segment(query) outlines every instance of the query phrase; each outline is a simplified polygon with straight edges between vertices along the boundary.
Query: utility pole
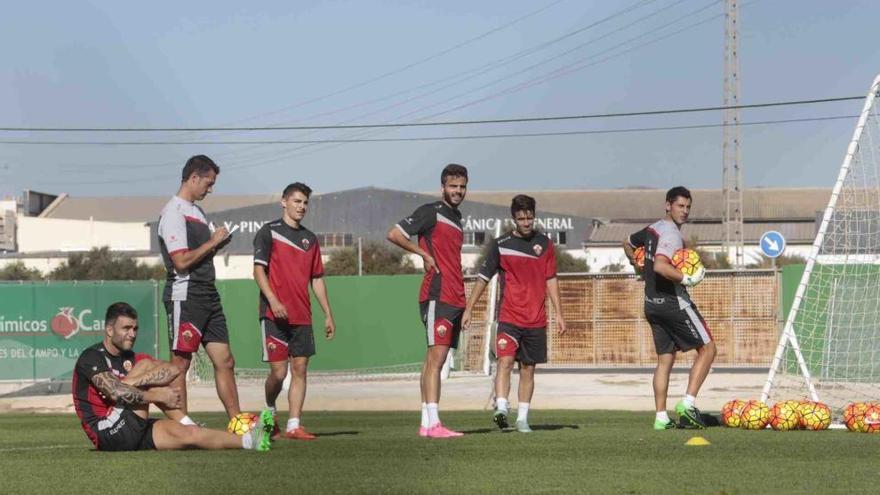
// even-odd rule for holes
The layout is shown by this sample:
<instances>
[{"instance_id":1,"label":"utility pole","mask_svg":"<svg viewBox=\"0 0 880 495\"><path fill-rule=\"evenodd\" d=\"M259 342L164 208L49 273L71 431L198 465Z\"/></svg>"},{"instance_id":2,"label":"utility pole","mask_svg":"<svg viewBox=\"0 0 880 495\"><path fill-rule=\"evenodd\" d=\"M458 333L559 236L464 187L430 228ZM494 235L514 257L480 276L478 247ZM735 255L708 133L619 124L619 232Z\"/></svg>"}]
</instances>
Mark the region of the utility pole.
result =
<instances>
[{"instance_id":1,"label":"utility pole","mask_svg":"<svg viewBox=\"0 0 880 495\"><path fill-rule=\"evenodd\" d=\"M725 253L734 268L741 269L744 265L743 210L742 170L740 164L740 150L739 109L725 109L723 117L722 186L724 244ZM738 54L738 0L725 0L726 11L723 89L723 103L725 107L739 105L739 92L740 88Z\"/></svg>"}]
</instances>

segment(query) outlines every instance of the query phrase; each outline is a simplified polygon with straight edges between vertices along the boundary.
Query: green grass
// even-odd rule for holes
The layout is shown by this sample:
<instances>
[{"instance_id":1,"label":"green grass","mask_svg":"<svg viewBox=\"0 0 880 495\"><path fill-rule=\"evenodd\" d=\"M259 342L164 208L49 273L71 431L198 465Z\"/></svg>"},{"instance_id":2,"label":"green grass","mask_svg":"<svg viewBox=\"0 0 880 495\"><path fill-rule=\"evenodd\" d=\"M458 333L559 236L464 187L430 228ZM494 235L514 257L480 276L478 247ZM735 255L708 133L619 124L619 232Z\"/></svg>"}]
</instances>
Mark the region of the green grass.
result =
<instances>
[{"instance_id":1,"label":"green grass","mask_svg":"<svg viewBox=\"0 0 880 495\"><path fill-rule=\"evenodd\" d=\"M491 428L490 412L442 413L447 424L470 433L461 439L429 440L416 437L417 412L309 412L306 418L308 428L324 437L312 442L276 441L271 452L233 451L140 452L118 453L94 452L73 415L0 415L0 453L4 461L0 479L3 493L211 493L216 495L231 493L578 493L871 493L876 488L879 436L838 431L808 432L747 431L719 428L696 432L691 430L651 431L652 414L608 411L537 411L531 412L534 434L502 433ZM220 414L195 414L215 428L225 424ZM712 443L703 447L684 446L685 441L698 433Z\"/></svg>"}]
</instances>

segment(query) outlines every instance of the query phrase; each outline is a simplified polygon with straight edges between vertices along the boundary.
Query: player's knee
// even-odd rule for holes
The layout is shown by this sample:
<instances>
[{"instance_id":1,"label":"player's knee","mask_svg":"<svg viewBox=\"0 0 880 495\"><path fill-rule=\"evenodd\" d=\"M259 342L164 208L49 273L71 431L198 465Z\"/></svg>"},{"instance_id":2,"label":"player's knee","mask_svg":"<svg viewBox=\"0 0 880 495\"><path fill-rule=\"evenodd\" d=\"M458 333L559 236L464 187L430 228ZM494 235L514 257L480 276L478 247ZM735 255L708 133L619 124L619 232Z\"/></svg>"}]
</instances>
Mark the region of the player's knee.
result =
<instances>
[{"instance_id":1,"label":"player's knee","mask_svg":"<svg viewBox=\"0 0 880 495\"><path fill-rule=\"evenodd\" d=\"M295 377L300 378L307 376L307 363L294 362L291 367L292 372Z\"/></svg>"},{"instance_id":2,"label":"player's knee","mask_svg":"<svg viewBox=\"0 0 880 495\"><path fill-rule=\"evenodd\" d=\"M233 370L235 366L235 362L234 357L230 354L218 358L213 361L214 368L220 370Z\"/></svg>"},{"instance_id":3,"label":"player's knee","mask_svg":"<svg viewBox=\"0 0 880 495\"><path fill-rule=\"evenodd\" d=\"M191 361L191 353L181 353L175 352L171 358L171 364L175 366L182 373L186 373L190 367Z\"/></svg>"},{"instance_id":4,"label":"player's knee","mask_svg":"<svg viewBox=\"0 0 880 495\"><path fill-rule=\"evenodd\" d=\"M501 369L506 372L511 372L513 368L515 362L511 359L502 359L504 360L499 360L497 366L498 364L499 369Z\"/></svg>"},{"instance_id":5,"label":"player's knee","mask_svg":"<svg viewBox=\"0 0 880 495\"><path fill-rule=\"evenodd\" d=\"M701 354L705 354L708 358L713 359L717 354L717 347L714 341L712 341L702 346L701 350Z\"/></svg>"},{"instance_id":6,"label":"player's knee","mask_svg":"<svg viewBox=\"0 0 880 495\"><path fill-rule=\"evenodd\" d=\"M282 382L286 379L287 375L287 367L273 367L270 371L270 375L271 379L278 382Z\"/></svg>"}]
</instances>

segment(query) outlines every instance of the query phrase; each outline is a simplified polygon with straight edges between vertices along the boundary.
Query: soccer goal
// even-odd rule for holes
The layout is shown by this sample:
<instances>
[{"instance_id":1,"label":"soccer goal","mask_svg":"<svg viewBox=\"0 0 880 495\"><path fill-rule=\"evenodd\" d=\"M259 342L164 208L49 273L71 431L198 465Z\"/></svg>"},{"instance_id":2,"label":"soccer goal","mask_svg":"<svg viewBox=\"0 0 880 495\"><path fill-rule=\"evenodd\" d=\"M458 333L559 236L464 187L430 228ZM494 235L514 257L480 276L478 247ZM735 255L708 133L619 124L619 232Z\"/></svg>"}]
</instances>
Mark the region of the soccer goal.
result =
<instances>
[{"instance_id":1,"label":"soccer goal","mask_svg":"<svg viewBox=\"0 0 880 495\"><path fill-rule=\"evenodd\" d=\"M762 401L803 397L823 402L840 411L849 402L880 399L880 117L877 104L880 81L879 74L870 88L809 256L775 353L762 394Z\"/></svg>"}]
</instances>

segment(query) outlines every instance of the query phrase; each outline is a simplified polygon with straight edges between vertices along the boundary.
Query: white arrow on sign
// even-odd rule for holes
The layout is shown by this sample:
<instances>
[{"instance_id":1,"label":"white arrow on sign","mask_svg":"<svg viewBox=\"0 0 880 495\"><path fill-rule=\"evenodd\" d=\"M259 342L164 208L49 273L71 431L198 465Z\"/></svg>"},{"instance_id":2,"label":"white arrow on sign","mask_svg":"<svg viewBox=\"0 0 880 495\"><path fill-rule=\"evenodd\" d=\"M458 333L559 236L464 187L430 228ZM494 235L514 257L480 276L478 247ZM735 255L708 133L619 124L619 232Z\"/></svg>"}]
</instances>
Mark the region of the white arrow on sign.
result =
<instances>
[{"instance_id":1,"label":"white arrow on sign","mask_svg":"<svg viewBox=\"0 0 880 495\"><path fill-rule=\"evenodd\" d=\"M774 251L778 251L779 250L779 246L777 242L771 238L767 236L764 240L767 244L770 250Z\"/></svg>"}]
</instances>

